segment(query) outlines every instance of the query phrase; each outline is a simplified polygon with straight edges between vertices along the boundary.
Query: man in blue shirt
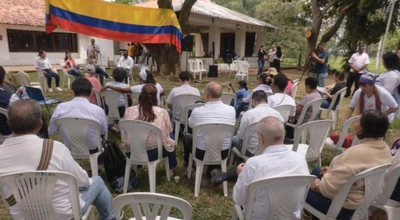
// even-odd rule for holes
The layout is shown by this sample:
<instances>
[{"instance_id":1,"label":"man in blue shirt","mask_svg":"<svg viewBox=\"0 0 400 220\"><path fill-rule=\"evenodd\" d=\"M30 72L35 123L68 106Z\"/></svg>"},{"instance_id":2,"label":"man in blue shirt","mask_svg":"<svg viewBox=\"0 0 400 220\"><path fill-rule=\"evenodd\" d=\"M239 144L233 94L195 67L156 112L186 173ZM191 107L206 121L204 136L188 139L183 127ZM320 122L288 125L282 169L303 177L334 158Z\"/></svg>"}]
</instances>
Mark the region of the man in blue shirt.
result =
<instances>
[{"instance_id":1,"label":"man in blue shirt","mask_svg":"<svg viewBox=\"0 0 400 220\"><path fill-rule=\"evenodd\" d=\"M320 42L318 46L318 55L313 52L311 56L316 62L314 69L316 76L316 77L318 80L318 86L320 87L324 87L325 85L325 80L328 74L328 64L329 54L327 50L326 49L326 45L324 42Z\"/></svg>"}]
</instances>

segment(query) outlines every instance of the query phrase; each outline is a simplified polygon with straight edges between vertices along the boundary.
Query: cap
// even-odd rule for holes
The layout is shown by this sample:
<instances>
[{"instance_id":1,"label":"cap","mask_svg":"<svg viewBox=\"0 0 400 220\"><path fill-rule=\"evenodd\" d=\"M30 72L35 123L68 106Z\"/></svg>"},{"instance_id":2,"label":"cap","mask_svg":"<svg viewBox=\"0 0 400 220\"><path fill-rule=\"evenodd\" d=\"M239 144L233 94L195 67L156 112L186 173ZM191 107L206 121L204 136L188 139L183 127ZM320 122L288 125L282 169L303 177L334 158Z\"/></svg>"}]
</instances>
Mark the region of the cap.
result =
<instances>
[{"instance_id":1,"label":"cap","mask_svg":"<svg viewBox=\"0 0 400 220\"><path fill-rule=\"evenodd\" d=\"M269 68L267 72L265 73L273 75L274 76L278 74L277 70L275 69L277 68L272 68L274 67L270 68Z\"/></svg>"},{"instance_id":2,"label":"cap","mask_svg":"<svg viewBox=\"0 0 400 220\"><path fill-rule=\"evenodd\" d=\"M376 79L378 76L368 72L366 72L362 74L359 80L359 83L362 83L373 86L377 81Z\"/></svg>"},{"instance_id":3,"label":"cap","mask_svg":"<svg viewBox=\"0 0 400 220\"><path fill-rule=\"evenodd\" d=\"M95 74L95 67L93 65L89 64L85 66L85 73L94 74Z\"/></svg>"}]
</instances>

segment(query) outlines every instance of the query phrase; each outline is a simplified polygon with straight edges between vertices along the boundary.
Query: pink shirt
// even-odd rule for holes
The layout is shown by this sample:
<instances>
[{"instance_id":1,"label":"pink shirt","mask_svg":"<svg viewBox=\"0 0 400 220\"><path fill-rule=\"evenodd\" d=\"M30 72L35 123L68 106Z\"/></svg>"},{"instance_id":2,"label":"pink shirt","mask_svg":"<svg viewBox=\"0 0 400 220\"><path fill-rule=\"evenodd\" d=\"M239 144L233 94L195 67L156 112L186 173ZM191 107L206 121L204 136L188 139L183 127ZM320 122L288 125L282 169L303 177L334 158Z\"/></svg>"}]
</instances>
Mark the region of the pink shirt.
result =
<instances>
[{"instance_id":1,"label":"pink shirt","mask_svg":"<svg viewBox=\"0 0 400 220\"><path fill-rule=\"evenodd\" d=\"M287 95L292 96L292 92L290 91L292 88L294 84L293 85L292 81L289 80L286 88L285 89L285 94L289 94ZM293 98L295 98L294 96Z\"/></svg>"},{"instance_id":2,"label":"pink shirt","mask_svg":"<svg viewBox=\"0 0 400 220\"><path fill-rule=\"evenodd\" d=\"M169 136L173 129L170 120L168 112L164 109L157 106L153 106L153 110L157 118L151 123L161 129L162 135L162 144L165 149L169 152L173 151L175 147L175 141ZM123 118L125 120L137 120L139 113L139 105L135 105L126 109L125 114ZM157 148L157 139L156 135L152 132L150 132L147 138L147 142L146 146L148 150L152 149ZM126 152L130 152L129 140L123 140L122 144Z\"/></svg>"},{"instance_id":3,"label":"pink shirt","mask_svg":"<svg viewBox=\"0 0 400 220\"><path fill-rule=\"evenodd\" d=\"M94 77L84 77L89 80L92 85L92 86L96 91L100 92L102 87L99 81L99 80ZM91 103L96 105L98 104L96 98L95 94L93 93L92 93L89 100L90 102Z\"/></svg>"}]
</instances>

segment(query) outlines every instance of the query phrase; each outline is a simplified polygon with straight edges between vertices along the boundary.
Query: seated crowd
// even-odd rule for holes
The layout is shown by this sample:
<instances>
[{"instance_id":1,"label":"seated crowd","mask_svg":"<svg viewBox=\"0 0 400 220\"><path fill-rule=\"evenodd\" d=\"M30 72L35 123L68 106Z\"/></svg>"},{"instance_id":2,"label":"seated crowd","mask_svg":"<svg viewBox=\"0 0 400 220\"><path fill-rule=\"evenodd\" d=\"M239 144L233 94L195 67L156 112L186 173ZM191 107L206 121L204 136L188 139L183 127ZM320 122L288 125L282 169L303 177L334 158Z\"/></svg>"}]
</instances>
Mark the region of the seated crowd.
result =
<instances>
[{"instance_id":1,"label":"seated crowd","mask_svg":"<svg viewBox=\"0 0 400 220\"><path fill-rule=\"evenodd\" d=\"M205 102L203 106L194 108L187 117L188 130L183 137L184 165L188 166L190 153L195 153L197 160L203 160L207 152L207 138L202 130L192 135L191 130L199 125L214 123L232 125L236 125L236 118L240 117L237 134L225 133L220 152L222 160L228 158L231 147L241 151L243 146L247 146L245 154L247 162L231 153L237 165L229 168L226 172L220 171L216 165L208 165L206 173L215 187L225 181L236 181L233 191L233 201L240 206L246 206L250 183L264 178L281 177L291 175L309 175L310 171L305 157L298 153L290 150L285 146L284 141L293 141L295 129L284 124L302 120L302 124L315 120L312 116L312 108L303 109L308 103L325 97L320 108L328 108L335 94L345 87L344 73L338 72L334 74L334 84L319 93L317 77L308 77L304 80L306 94L297 104L291 93L293 82L275 68L271 68L258 76L258 85L249 93L246 81L238 81L237 106L222 103L223 87L218 82L212 81L207 84L204 89ZM190 86L190 73L183 71L178 75L180 86L173 88L166 99L168 109L164 108L163 98L165 91L148 69L142 68L137 76L139 84L131 87L127 84L128 69L127 65L133 65L132 59L125 54L121 59L121 65L112 71L112 82L108 82L102 88L104 77L110 78L105 71L95 66L95 56L82 75L67 51L63 64L76 79L71 84L73 99L58 105L51 117L48 128L44 123L40 106L36 101L19 99L17 95L0 88L0 107L8 109L8 119L0 113L0 132L6 139L0 147L0 176L16 172L35 171L41 157L44 140L38 137L37 133L54 135L59 134L64 137L65 133L56 123L57 119L71 117L91 119L99 123L102 141L105 141L107 130L124 133L124 137L130 135L123 129L119 130L118 121L109 122L107 116L109 107L106 102L103 109L98 104L92 90L99 92L110 90L119 91L118 108L120 118L124 120L137 120L153 124L162 131L162 156L168 158L170 176L174 176L174 168L178 165L176 151L178 140L174 140L174 133L183 131L173 129L174 120L179 120L185 106L176 106L175 98L184 94L198 96L201 101L199 89ZM332 201L340 189L353 176L372 167L392 162L390 150L384 140L387 130L394 119L398 105L392 93L380 86L374 74L364 73L359 80L360 88L354 93L344 119L349 119L356 108L358 117L354 125L352 133L359 138L359 142L332 160L329 166L314 168L311 173L318 178L311 184L305 201L322 213L327 213ZM70 152L71 148L67 138L63 138L63 143L54 140L48 171L63 171L73 174L78 182L81 212L85 213L92 204L96 207L100 219L116 219L112 206L113 197L100 176L89 177L86 171L75 161ZM57 181L53 197L53 206L57 219L70 219L72 215L71 202L65 182ZM364 183L353 184L337 219L350 219L363 199ZM266 219L269 215L271 201L265 188L261 188L256 191L252 219ZM57 91L60 82L46 60L46 52L41 52L34 66L44 73L51 89L51 77L56 78ZM146 142L146 148L149 161L157 160L158 156L156 133L149 132ZM96 132L93 127L89 127L86 143L90 154L98 152ZM15 219L23 219L23 214L17 205L9 203L9 211ZM304 201L299 201L292 215L292 219L301 219ZM282 105L292 106L288 117L273 108ZM131 156L129 141L125 137L122 141L122 148L127 157ZM7 199L12 196L6 186L0 188L1 194ZM0 66L0 87L4 84L5 70ZM138 93L138 104L132 106L131 93ZM400 198L399 188L392 197L396 199ZM100 82L94 76L97 72L100 76ZM193 140L197 140L196 148L193 148ZM398 154L393 162L400 161ZM247 143L243 143L247 131ZM247 130L251 125L255 125L251 130ZM337 99L334 108L338 108ZM298 118L304 112L304 118ZM171 115L174 108L175 115Z\"/></svg>"}]
</instances>

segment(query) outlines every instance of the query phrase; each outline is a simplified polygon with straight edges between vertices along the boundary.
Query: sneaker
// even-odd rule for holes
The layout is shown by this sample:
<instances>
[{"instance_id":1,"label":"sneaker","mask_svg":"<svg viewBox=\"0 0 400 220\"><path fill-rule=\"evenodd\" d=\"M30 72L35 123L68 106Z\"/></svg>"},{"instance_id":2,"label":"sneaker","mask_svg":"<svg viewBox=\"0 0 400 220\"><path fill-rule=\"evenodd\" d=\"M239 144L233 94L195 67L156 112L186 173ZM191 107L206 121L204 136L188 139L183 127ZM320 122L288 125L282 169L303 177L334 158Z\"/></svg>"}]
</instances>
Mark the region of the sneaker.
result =
<instances>
[{"instance_id":1,"label":"sneaker","mask_svg":"<svg viewBox=\"0 0 400 220\"><path fill-rule=\"evenodd\" d=\"M49 87L48 92L53 92L53 90L54 89L50 88Z\"/></svg>"},{"instance_id":2,"label":"sneaker","mask_svg":"<svg viewBox=\"0 0 400 220\"><path fill-rule=\"evenodd\" d=\"M58 91L63 91L60 87L56 87L55 90Z\"/></svg>"}]
</instances>

